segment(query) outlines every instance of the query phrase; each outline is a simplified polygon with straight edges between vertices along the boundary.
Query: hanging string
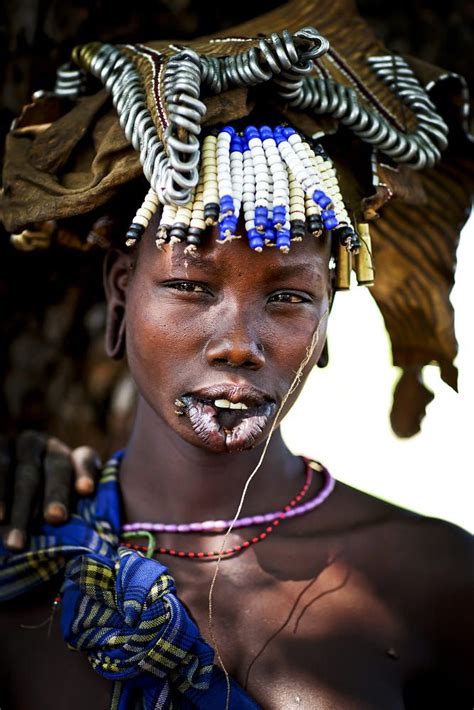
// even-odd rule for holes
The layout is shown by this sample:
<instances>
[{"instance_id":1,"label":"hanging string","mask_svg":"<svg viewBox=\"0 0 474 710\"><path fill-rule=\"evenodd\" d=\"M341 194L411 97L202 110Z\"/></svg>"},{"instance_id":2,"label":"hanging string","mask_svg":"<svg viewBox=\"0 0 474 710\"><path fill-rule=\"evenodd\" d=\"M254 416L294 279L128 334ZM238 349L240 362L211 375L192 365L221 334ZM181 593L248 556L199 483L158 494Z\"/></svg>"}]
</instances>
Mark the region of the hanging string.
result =
<instances>
[{"instance_id":1,"label":"hanging string","mask_svg":"<svg viewBox=\"0 0 474 710\"><path fill-rule=\"evenodd\" d=\"M329 306L321 317L317 326L312 336L310 344L307 348L305 356L300 364L293 380L288 390L284 396L274 418L260 457L255 467L247 479L243 489L238 507L231 523L224 536L209 591L208 600L208 627L211 640L215 650L218 662L225 676L227 688L226 706L225 710L229 710L230 704L230 694L231 690L230 677L222 659L214 632L213 621L213 594L219 570L221 559L222 559L228 538L232 531L236 521L239 517L246 497L249 486L262 464L278 421L279 416L283 409L288 399L298 386L301 380L304 370L309 362L319 341L320 328L322 324L326 319L329 313Z\"/></svg>"}]
</instances>

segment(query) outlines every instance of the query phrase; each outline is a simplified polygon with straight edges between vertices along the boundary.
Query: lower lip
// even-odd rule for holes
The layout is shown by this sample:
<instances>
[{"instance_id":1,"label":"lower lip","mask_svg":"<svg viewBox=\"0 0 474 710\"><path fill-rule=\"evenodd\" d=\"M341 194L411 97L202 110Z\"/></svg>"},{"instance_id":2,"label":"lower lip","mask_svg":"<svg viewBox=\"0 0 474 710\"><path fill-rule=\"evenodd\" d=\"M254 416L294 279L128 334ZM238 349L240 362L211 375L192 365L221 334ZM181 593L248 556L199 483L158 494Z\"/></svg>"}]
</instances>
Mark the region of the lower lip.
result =
<instances>
[{"instance_id":1,"label":"lower lip","mask_svg":"<svg viewBox=\"0 0 474 710\"><path fill-rule=\"evenodd\" d=\"M206 446L220 452L236 452L251 449L256 444L274 416L277 404L270 402L265 403L257 407L253 407L246 410L231 410L217 408L212 404L187 395L181 398L185 405L184 412L187 416L196 435ZM219 420L219 413L228 416L228 412L232 413L232 418L235 422L232 427L223 425Z\"/></svg>"}]
</instances>

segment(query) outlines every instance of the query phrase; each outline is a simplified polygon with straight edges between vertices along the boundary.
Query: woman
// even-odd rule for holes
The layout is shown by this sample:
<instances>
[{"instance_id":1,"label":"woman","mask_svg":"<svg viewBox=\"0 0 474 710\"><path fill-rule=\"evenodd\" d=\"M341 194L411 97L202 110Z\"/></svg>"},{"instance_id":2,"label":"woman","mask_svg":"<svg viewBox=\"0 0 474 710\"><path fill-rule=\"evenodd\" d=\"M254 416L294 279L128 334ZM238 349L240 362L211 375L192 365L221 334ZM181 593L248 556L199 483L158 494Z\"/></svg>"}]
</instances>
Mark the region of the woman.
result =
<instances>
[{"instance_id":1,"label":"woman","mask_svg":"<svg viewBox=\"0 0 474 710\"><path fill-rule=\"evenodd\" d=\"M140 393L134 427L125 452L105 468L95 503L89 500L70 522L56 528L46 526L25 555L4 555L0 572L2 604L2 623L6 631L2 652L6 707L108 707L112 687L112 707L242 707L369 708L470 707L468 618L470 538L457 527L403 510L339 483L334 487L324 468L291 455L282 440L277 426L294 401L311 367L323 357L326 322L335 285L343 289L351 256L359 250L356 266L361 282L372 271L366 221L359 216L354 230L345 206L357 203L346 181L340 200L339 180L324 149L342 147L342 137L319 147L277 120L268 128L257 112L247 117L249 95L230 100L233 124L206 134L188 213L177 212L194 167L193 122L201 109L197 99L181 102L183 123L163 135L166 147L163 172L149 165L163 153L142 141L143 170L152 185L127 234L130 250L111 248L106 255L104 275L108 309L107 350L115 358L124 354ZM291 43L300 50L280 84L284 93L294 89L309 59L325 48L319 34L306 31L260 45L267 72ZM90 46L77 57L99 76L111 53ZM166 72L179 84L171 54L162 85L171 126L179 103L166 89ZM133 125L123 80L115 99L125 126ZM214 170L206 170L206 159L216 166L214 186L221 205L203 197ZM437 148L425 137L412 150L415 163ZM62 634L49 610L61 586ZM81 655L71 656L60 636L85 653L99 675L92 674ZM43 634L31 628L44 618L52 630L45 655ZM289 183L280 203L268 196L278 194L282 173ZM192 88L193 56L186 55L186 84ZM23 461L28 465L43 452L26 447ZM253 185L249 199L234 168L240 159L244 185ZM157 205L173 192L172 214ZM148 530L166 522L170 528L156 538ZM165 561L179 593L177 598L169 576L157 559ZM205 217L216 223L209 234L201 224ZM214 521L217 516L224 522L190 525L191 521ZM288 211L278 222L276 206ZM68 208L56 201L57 216ZM97 190L87 195L97 207ZM271 520L258 516L283 511ZM31 587L36 593L14 599ZM119 529L133 522L139 529ZM263 206L265 224L258 224Z\"/></svg>"}]
</instances>

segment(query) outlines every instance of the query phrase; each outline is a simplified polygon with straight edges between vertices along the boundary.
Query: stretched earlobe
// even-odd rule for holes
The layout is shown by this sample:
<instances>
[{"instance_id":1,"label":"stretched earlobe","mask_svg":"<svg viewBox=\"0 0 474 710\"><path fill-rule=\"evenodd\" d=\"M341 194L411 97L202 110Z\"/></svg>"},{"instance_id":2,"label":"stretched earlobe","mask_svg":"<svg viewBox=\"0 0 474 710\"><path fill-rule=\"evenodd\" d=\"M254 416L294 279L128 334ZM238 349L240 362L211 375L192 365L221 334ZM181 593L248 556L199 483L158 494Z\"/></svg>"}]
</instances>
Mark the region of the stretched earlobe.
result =
<instances>
[{"instance_id":1,"label":"stretched earlobe","mask_svg":"<svg viewBox=\"0 0 474 710\"><path fill-rule=\"evenodd\" d=\"M117 303L108 307L105 340L105 347L107 355L112 359L119 360L123 358L125 354L125 309L123 305Z\"/></svg>"},{"instance_id":2,"label":"stretched earlobe","mask_svg":"<svg viewBox=\"0 0 474 710\"><path fill-rule=\"evenodd\" d=\"M329 361L328 344L327 338L326 338L321 354L318 361L317 360L317 365L319 368L323 368L327 366Z\"/></svg>"}]
</instances>

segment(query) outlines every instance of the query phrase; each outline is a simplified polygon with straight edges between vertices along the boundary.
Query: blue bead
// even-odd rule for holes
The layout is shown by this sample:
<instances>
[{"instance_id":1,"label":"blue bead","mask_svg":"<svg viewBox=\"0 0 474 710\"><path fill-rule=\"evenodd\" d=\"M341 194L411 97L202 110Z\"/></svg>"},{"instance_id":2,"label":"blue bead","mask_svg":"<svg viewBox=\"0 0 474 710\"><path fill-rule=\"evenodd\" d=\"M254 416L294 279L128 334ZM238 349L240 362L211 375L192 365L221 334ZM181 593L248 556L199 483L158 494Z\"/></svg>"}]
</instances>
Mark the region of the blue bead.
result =
<instances>
[{"instance_id":1,"label":"blue bead","mask_svg":"<svg viewBox=\"0 0 474 710\"><path fill-rule=\"evenodd\" d=\"M259 138L259 133L256 127L254 126L247 126L244 131L244 135L247 141L250 141L251 139L256 137Z\"/></svg>"},{"instance_id":2,"label":"blue bead","mask_svg":"<svg viewBox=\"0 0 474 710\"><path fill-rule=\"evenodd\" d=\"M272 242L274 242L276 238L276 236L275 232L273 228L267 226L263 235L265 240Z\"/></svg>"},{"instance_id":3,"label":"blue bead","mask_svg":"<svg viewBox=\"0 0 474 710\"><path fill-rule=\"evenodd\" d=\"M220 200L220 208L221 212L235 211L234 210L234 202L232 196L226 195L224 195Z\"/></svg>"},{"instance_id":4,"label":"blue bead","mask_svg":"<svg viewBox=\"0 0 474 710\"><path fill-rule=\"evenodd\" d=\"M328 218L332 218L335 217L335 212L333 209L329 209L327 210L323 210L321 214L322 219L324 220Z\"/></svg>"},{"instance_id":5,"label":"blue bead","mask_svg":"<svg viewBox=\"0 0 474 710\"><path fill-rule=\"evenodd\" d=\"M287 247L289 248L291 244L290 234L287 230L283 230L277 234L276 241L276 245L278 248Z\"/></svg>"},{"instance_id":6,"label":"blue bead","mask_svg":"<svg viewBox=\"0 0 474 710\"><path fill-rule=\"evenodd\" d=\"M283 133L285 136L287 138L297 133L296 132L293 128L289 127L283 127Z\"/></svg>"},{"instance_id":7,"label":"blue bead","mask_svg":"<svg viewBox=\"0 0 474 710\"><path fill-rule=\"evenodd\" d=\"M227 230L229 229L233 232L237 223L237 217L233 215L227 215L220 223L220 224L223 230Z\"/></svg>"},{"instance_id":8,"label":"blue bead","mask_svg":"<svg viewBox=\"0 0 474 710\"><path fill-rule=\"evenodd\" d=\"M242 144L242 140L240 136L236 135L235 134L232 138L230 146L230 152L242 152L243 148Z\"/></svg>"},{"instance_id":9,"label":"blue bead","mask_svg":"<svg viewBox=\"0 0 474 710\"><path fill-rule=\"evenodd\" d=\"M324 209L325 208L331 203L331 199L321 190L315 190L313 194L313 199L320 207Z\"/></svg>"},{"instance_id":10,"label":"blue bead","mask_svg":"<svg viewBox=\"0 0 474 710\"><path fill-rule=\"evenodd\" d=\"M264 241L261 235L259 235L254 229L250 229L248 235L249 246L253 249L262 249L264 246Z\"/></svg>"},{"instance_id":11,"label":"blue bead","mask_svg":"<svg viewBox=\"0 0 474 710\"><path fill-rule=\"evenodd\" d=\"M261 206L257 206L255 209L254 219L256 227L266 227L268 218L268 208Z\"/></svg>"},{"instance_id":12,"label":"blue bead","mask_svg":"<svg viewBox=\"0 0 474 710\"><path fill-rule=\"evenodd\" d=\"M323 219L324 225L327 230L331 230L336 228L337 227L339 223L337 219L335 218L331 218L327 219Z\"/></svg>"},{"instance_id":13,"label":"blue bead","mask_svg":"<svg viewBox=\"0 0 474 710\"><path fill-rule=\"evenodd\" d=\"M273 138L273 132L270 127L265 125L260 128L260 136L262 140L269 139Z\"/></svg>"},{"instance_id":14,"label":"blue bead","mask_svg":"<svg viewBox=\"0 0 474 710\"><path fill-rule=\"evenodd\" d=\"M274 138L277 145L278 145L283 142L287 140L286 139L282 132L275 129L274 134Z\"/></svg>"},{"instance_id":15,"label":"blue bead","mask_svg":"<svg viewBox=\"0 0 474 710\"><path fill-rule=\"evenodd\" d=\"M235 129L231 126L228 125L223 128L221 132L225 132L229 134L231 137L235 135Z\"/></svg>"}]
</instances>

